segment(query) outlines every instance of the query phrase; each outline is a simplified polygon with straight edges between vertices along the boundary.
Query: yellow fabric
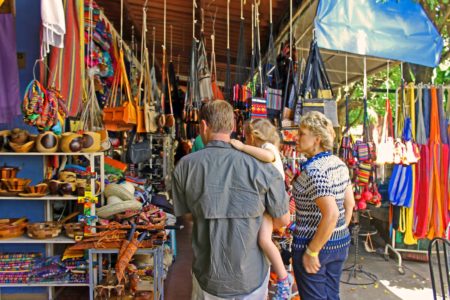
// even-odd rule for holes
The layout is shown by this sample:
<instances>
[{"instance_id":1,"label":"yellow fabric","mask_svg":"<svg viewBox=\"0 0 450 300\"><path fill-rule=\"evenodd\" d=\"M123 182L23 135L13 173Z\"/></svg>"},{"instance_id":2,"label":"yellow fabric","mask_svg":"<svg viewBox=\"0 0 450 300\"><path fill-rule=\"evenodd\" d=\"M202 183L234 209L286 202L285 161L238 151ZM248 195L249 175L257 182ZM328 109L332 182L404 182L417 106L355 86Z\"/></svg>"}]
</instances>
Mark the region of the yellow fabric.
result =
<instances>
[{"instance_id":1,"label":"yellow fabric","mask_svg":"<svg viewBox=\"0 0 450 300\"><path fill-rule=\"evenodd\" d=\"M4 1L5 0L0 0L0 7L3 5Z\"/></svg>"},{"instance_id":2,"label":"yellow fabric","mask_svg":"<svg viewBox=\"0 0 450 300\"><path fill-rule=\"evenodd\" d=\"M405 232L404 241L405 245L413 245L417 244L417 240L414 236L413 232L414 220L414 203L416 192L416 166L412 164L412 179L413 185L411 197L411 204L410 208L405 208ZM414 84L410 83L407 88L407 100L409 100L411 125L412 137L413 141L415 138L415 131L416 133L415 124L415 105Z\"/></svg>"}]
</instances>

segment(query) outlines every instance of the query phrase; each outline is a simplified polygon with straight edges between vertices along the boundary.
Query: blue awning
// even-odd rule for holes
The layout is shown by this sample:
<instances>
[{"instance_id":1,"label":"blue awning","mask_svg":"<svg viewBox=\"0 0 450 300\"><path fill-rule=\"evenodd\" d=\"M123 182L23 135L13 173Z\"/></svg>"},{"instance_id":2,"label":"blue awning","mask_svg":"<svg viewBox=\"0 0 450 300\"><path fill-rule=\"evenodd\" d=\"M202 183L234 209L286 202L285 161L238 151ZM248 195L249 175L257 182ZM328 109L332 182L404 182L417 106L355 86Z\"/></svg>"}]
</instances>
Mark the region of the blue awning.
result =
<instances>
[{"instance_id":1,"label":"blue awning","mask_svg":"<svg viewBox=\"0 0 450 300\"><path fill-rule=\"evenodd\" d=\"M427 15L420 4L412 0L389 0L383 3L378 0L320 0L315 21L315 32L319 47L328 49L407 62L431 67L435 67L439 64L443 45L443 40L438 31Z\"/></svg>"}]
</instances>

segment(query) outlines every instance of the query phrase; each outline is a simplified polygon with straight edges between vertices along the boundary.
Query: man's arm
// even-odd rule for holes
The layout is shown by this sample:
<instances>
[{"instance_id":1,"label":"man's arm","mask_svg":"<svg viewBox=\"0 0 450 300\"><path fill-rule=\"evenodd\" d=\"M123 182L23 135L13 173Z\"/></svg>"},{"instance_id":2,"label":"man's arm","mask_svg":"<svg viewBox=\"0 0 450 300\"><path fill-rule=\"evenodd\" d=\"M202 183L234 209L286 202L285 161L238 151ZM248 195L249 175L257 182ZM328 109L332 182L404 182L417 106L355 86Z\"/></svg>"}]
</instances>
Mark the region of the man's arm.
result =
<instances>
[{"instance_id":1,"label":"man's arm","mask_svg":"<svg viewBox=\"0 0 450 300\"><path fill-rule=\"evenodd\" d=\"M180 163L175 170L173 174L172 183L172 194L173 198L174 210L176 216L181 216L185 214L190 213L189 208L187 207L185 190L179 178L180 176L179 171L180 173Z\"/></svg>"},{"instance_id":2,"label":"man's arm","mask_svg":"<svg viewBox=\"0 0 450 300\"><path fill-rule=\"evenodd\" d=\"M272 217L273 221L273 225L274 229L276 229L288 225L290 221L289 204L289 197L286 192L284 182L280 173L272 166L268 164L269 173L265 172L263 173L269 178L266 178L268 186L266 196L266 202L265 204L267 213Z\"/></svg>"}]
</instances>

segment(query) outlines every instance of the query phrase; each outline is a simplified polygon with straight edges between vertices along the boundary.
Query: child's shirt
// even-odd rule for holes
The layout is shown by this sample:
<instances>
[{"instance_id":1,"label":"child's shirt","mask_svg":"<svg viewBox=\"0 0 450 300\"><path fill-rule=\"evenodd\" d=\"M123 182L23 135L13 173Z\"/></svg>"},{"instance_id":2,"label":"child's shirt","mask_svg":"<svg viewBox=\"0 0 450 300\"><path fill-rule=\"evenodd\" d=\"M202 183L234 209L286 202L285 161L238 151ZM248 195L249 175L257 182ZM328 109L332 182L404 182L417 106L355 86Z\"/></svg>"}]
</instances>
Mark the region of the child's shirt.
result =
<instances>
[{"instance_id":1,"label":"child's shirt","mask_svg":"<svg viewBox=\"0 0 450 300\"><path fill-rule=\"evenodd\" d=\"M275 168L277 168L277 169L283 177L283 181L285 179L285 175L283 165L280 154L278 149L274 144L267 142L261 146L261 148L267 150L271 151L274 155L275 157L275 161L273 162L272 163Z\"/></svg>"}]
</instances>

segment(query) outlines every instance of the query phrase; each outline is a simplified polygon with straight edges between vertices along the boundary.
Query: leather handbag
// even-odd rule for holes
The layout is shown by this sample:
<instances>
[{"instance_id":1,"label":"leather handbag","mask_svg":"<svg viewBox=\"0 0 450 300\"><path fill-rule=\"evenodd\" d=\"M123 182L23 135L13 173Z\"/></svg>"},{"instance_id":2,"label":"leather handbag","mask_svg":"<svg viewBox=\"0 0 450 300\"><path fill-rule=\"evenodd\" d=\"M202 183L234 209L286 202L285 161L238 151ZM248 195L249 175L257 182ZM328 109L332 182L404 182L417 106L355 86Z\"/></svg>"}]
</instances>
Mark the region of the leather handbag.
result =
<instances>
[{"instance_id":1,"label":"leather handbag","mask_svg":"<svg viewBox=\"0 0 450 300\"><path fill-rule=\"evenodd\" d=\"M136 136L136 132L133 131L130 136L129 142L130 141L129 145L130 145L127 151L127 161L130 163L136 164L141 163L150 159L152 154L150 142L149 140L145 140L141 142L133 143L133 140L134 142Z\"/></svg>"}]
</instances>

